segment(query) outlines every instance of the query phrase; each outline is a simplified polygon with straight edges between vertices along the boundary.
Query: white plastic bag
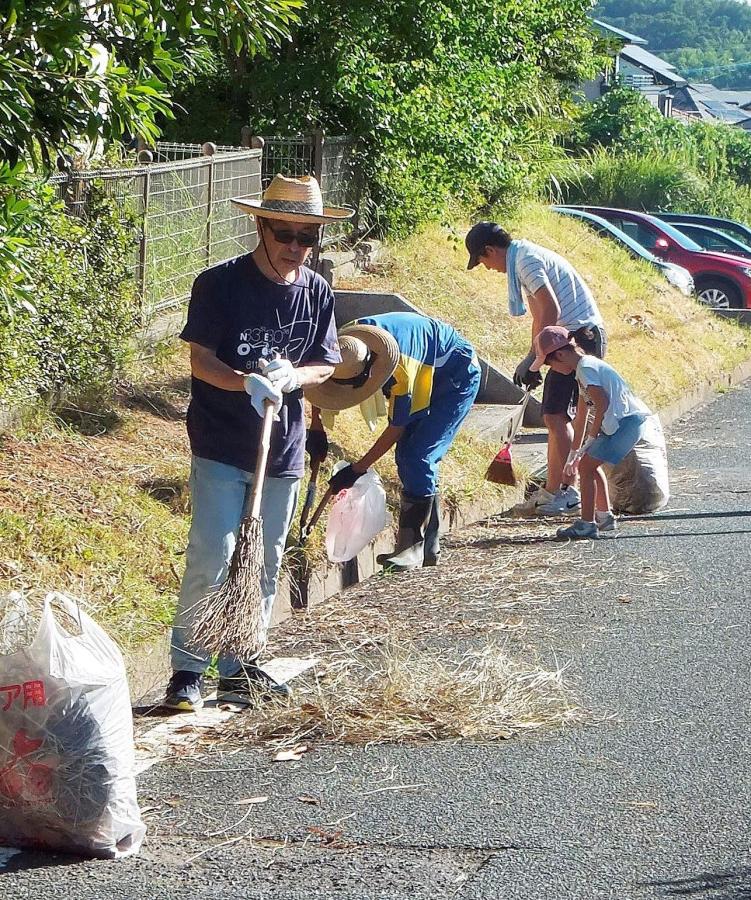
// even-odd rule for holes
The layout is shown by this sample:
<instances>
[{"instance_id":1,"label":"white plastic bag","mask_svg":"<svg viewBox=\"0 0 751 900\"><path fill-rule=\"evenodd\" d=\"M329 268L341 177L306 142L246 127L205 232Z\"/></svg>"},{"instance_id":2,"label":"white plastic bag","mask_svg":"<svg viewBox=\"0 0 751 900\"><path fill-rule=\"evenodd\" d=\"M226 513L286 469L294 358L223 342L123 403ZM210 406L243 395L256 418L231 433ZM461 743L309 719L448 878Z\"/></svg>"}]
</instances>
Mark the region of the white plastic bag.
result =
<instances>
[{"instance_id":1,"label":"white plastic bag","mask_svg":"<svg viewBox=\"0 0 751 900\"><path fill-rule=\"evenodd\" d=\"M0 845L16 847L40 847L104 858L118 858L138 851L145 833L136 797L132 716L124 663L118 647L76 602L61 594L46 595L36 635L30 644L0 657ZM52 604L60 607L79 627L74 635L67 632L56 617ZM14 617L5 616L3 638L17 634L24 601L19 600L21 612Z\"/></svg>"},{"instance_id":2,"label":"white plastic bag","mask_svg":"<svg viewBox=\"0 0 751 900\"><path fill-rule=\"evenodd\" d=\"M616 512L634 515L641 515L655 512L666 506L670 497L669 475L666 445L663 431L658 415L651 415L646 421L643 436L622 462L615 466L606 465L605 470L611 497L611 505Z\"/></svg>"},{"instance_id":3,"label":"white plastic bag","mask_svg":"<svg viewBox=\"0 0 751 900\"><path fill-rule=\"evenodd\" d=\"M389 524L390 518L386 506L386 495L380 478L374 470L369 469L352 487L339 493L335 498L328 517L326 536L326 548L329 559L333 562L345 562L351 560L363 549ZM342 468L344 464L340 464L334 469Z\"/></svg>"}]
</instances>

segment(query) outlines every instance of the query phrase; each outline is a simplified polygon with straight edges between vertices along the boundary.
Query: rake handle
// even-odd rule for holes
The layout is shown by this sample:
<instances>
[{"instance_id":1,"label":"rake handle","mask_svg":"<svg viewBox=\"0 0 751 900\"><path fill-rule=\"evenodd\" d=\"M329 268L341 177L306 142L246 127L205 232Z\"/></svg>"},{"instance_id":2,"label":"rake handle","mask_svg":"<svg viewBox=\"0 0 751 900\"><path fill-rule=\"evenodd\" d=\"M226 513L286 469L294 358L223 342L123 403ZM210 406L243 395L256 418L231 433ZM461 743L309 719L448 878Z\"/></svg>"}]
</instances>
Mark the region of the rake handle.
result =
<instances>
[{"instance_id":1,"label":"rake handle","mask_svg":"<svg viewBox=\"0 0 751 900\"><path fill-rule=\"evenodd\" d=\"M307 524L301 526L300 537L300 545L304 545L308 537L320 518L326 506L333 495L332 489L328 488L310 520Z\"/></svg>"},{"instance_id":2,"label":"rake handle","mask_svg":"<svg viewBox=\"0 0 751 900\"><path fill-rule=\"evenodd\" d=\"M274 406L270 400L266 400L260 440L257 452L254 481L251 492L248 517L260 519L260 512L263 486L269 454L271 433L274 417Z\"/></svg>"},{"instance_id":3,"label":"rake handle","mask_svg":"<svg viewBox=\"0 0 751 900\"><path fill-rule=\"evenodd\" d=\"M320 457L314 457L311 461L311 473L305 499L300 518L300 527L302 531L308 520L315 498L317 483L317 479L322 461Z\"/></svg>"}]
</instances>

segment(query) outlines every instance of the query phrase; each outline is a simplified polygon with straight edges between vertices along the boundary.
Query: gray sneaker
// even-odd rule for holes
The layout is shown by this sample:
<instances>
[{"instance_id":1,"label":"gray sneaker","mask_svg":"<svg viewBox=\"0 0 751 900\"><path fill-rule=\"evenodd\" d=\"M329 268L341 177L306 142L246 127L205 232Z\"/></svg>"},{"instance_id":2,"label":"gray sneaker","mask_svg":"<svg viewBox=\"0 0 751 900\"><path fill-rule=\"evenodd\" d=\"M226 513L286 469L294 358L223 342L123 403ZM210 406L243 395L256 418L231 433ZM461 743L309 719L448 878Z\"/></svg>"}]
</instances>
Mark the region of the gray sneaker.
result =
<instances>
[{"instance_id":1,"label":"gray sneaker","mask_svg":"<svg viewBox=\"0 0 751 900\"><path fill-rule=\"evenodd\" d=\"M562 540L565 539L573 540L580 539L597 539L599 534L597 526L594 522L586 522L578 518L572 525L559 528L557 531L557 538Z\"/></svg>"},{"instance_id":2,"label":"gray sneaker","mask_svg":"<svg viewBox=\"0 0 751 900\"><path fill-rule=\"evenodd\" d=\"M581 500L579 492L575 487L569 487L565 489L559 489L554 496L551 501L540 506L538 511L540 515L549 516L565 516L569 515L574 516L579 515L581 510Z\"/></svg>"},{"instance_id":3,"label":"gray sneaker","mask_svg":"<svg viewBox=\"0 0 751 900\"><path fill-rule=\"evenodd\" d=\"M599 532L612 532L617 530L617 522L616 518L612 512L607 512L602 518L598 512L596 519L596 524Z\"/></svg>"},{"instance_id":4,"label":"gray sneaker","mask_svg":"<svg viewBox=\"0 0 751 900\"><path fill-rule=\"evenodd\" d=\"M203 685L203 674L194 672L181 670L173 673L167 688L165 697L161 705L165 708L182 712L195 712L202 708L203 702L201 692Z\"/></svg>"}]
</instances>

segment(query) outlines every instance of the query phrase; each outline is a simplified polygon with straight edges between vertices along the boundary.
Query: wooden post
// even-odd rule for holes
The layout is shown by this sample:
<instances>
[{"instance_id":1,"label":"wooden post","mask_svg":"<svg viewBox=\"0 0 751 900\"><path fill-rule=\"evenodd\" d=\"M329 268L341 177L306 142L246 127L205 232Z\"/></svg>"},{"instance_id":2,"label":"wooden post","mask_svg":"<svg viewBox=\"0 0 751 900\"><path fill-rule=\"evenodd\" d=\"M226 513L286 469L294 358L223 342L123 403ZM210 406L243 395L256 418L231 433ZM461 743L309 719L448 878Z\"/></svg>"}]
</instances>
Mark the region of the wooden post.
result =
<instances>
[{"instance_id":1,"label":"wooden post","mask_svg":"<svg viewBox=\"0 0 751 900\"><path fill-rule=\"evenodd\" d=\"M249 124L241 127L241 146L244 148L250 148L252 145L252 130Z\"/></svg>"}]
</instances>

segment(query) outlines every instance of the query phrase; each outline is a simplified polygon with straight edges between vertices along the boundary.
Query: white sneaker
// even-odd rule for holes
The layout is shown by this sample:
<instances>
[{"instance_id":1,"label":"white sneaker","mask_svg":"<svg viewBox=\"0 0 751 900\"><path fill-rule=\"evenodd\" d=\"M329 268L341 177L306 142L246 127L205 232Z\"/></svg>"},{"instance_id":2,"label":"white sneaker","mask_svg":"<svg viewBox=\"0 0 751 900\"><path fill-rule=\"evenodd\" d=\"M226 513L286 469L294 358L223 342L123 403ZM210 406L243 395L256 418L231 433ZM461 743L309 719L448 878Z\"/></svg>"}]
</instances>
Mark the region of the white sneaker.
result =
<instances>
[{"instance_id":1,"label":"white sneaker","mask_svg":"<svg viewBox=\"0 0 751 900\"><path fill-rule=\"evenodd\" d=\"M531 517L540 515L539 511L542 506L553 500L553 495L544 488L541 487L536 490L524 501L514 506L511 510L511 514L523 517Z\"/></svg>"},{"instance_id":2,"label":"white sneaker","mask_svg":"<svg viewBox=\"0 0 751 900\"><path fill-rule=\"evenodd\" d=\"M609 532L617 530L617 522L616 518L612 512L603 513L597 512L596 515L596 524L599 532Z\"/></svg>"},{"instance_id":3,"label":"white sneaker","mask_svg":"<svg viewBox=\"0 0 751 900\"><path fill-rule=\"evenodd\" d=\"M539 514L546 516L579 515L581 510L581 500L580 495L577 489L569 486L566 490L559 489L551 500L539 508Z\"/></svg>"}]
</instances>

